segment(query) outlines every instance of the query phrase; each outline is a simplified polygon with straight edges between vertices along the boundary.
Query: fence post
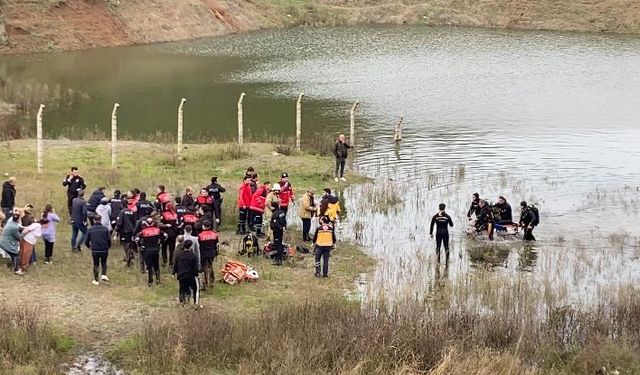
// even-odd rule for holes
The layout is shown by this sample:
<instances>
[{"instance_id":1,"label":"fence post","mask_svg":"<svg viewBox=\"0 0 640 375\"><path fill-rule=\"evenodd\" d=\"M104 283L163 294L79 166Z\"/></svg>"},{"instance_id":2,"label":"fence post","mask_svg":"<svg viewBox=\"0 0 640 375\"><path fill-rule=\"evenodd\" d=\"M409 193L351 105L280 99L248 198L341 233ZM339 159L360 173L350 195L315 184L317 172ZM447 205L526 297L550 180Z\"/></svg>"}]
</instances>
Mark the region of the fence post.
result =
<instances>
[{"instance_id":1,"label":"fence post","mask_svg":"<svg viewBox=\"0 0 640 375\"><path fill-rule=\"evenodd\" d=\"M305 94L301 93L298 98L296 104L296 150L299 152L301 149L301 101Z\"/></svg>"},{"instance_id":2,"label":"fence post","mask_svg":"<svg viewBox=\"0 0 640 375\"><path fill-rule=\"evenodd\" d=\"M117 110L119 106L119 103L115 103L112 111L111 122L111 144L112 168L115 169L117 164Z\"/></svg>"},{"instance_id":3,"label":"fence post","mask_svg":"<svg viewBox=\"0 0 640 375\"><path fill-rule=\"evenodd\" d=\"M394 137L394 141L396 142L400 142L402 139L402 127L403 117L402 115L399 121L395 127Z\"/></svg>"},{"instance_id":4,"label":"fence post","mask_svg":"<svg viewBox=\"0 0 640 375\"><path fill-rule=\"evenodd\" d=\"M242 92L238 101L237 107L238 115L238 143L239 145L243 145L243 104L242 104L245 94L246 93Z\"/></svg>"},{"instance_id":5,"label":"fence post","mask_svg":"<svg viewBox=\"0 0 640 375\"><path fill-rule=\"evenodd\" d=\"M178 110L178 118L177 141L177 156L180 157L182 156L183 144L183 110L184 104L186 101L186 99L182 97Z\"/></svg>"},{"instance_id":6,"label":"fence post","mask_svg":"<svg viewBox=\"0 0 640 375\"><path fill-rule=\"evenodd\" d=\"M355 145L355 111L359 104L359 102L355 101L351 109L350 114L350 144L353 148Z\"/></svg>"},{"instance_id":7,"label":"fence post","mask_svg":"<svg viewBox=\"0 0 640 375\"><path fill-rule=\"evenodd\" d=\"M37 143L36 147L37 157L37 170L38 174L41 174L43 170L43 126L42 122L43 110L46 106L43 104L41 104L38 111L37 116Z\"/></svg>"}]
</instances>

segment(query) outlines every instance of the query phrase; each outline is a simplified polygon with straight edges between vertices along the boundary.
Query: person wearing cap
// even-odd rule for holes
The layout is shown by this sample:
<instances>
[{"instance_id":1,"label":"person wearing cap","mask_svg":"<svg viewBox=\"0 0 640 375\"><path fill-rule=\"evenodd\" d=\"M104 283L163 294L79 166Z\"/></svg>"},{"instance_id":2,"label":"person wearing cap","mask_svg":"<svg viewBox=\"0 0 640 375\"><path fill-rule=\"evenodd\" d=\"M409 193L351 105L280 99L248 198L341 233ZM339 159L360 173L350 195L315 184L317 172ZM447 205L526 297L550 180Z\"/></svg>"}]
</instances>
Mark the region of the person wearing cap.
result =
<instances>
[{"instance_id":1,"label":"person wearing cap","mask_svg":"<svg viewBox=\"0 0 640 375\"><path fill-rule=\"evenodd\" d=\"M271 191L267 194L265 205L264 219L262 220L268 224L263 226L265 234L265 239L270 240L271 238L271 233L270 224L269 224L275 210L275 207L280 207L280 200L279 196L281 189L280 185L277 183L272 186Z\"/></svg>"},{"instance_id":2,"label":"person wearing cap","mask_svg":"<svg viewBox=\"0 0 640 375\"><path fill-rule=\"evenodd\" d=\"M69 215L73 214L72 213L72 209L73 199L77 198L80 191L84 191L87 187L83 178L79 175L79 171L77 167L71 167L70 172L65 178L62 183L63 187L67 187L67 195Z\"/></svg>"},{"instance_id":3,"label":"person wearing cap","mask_svg":"<svg viewBox=\"0 0 640 375\"><path fill-rule=\"evenodd\" d=\"M314 234L313 242L315 247L315 277L328 277L329 263L330 252L334 248L336 241L335 232L333 226L328 217L324 216L320 218L320 223ZM321 267L321 259L322 261L322 270Z\"/></svg>"},{"instance_id":4,"label":"person wearing cap","mask_svg":"<svg viewBox=\"0 0 640 375\"><path fill-rule=\"evenodd\" d=\"M176 255L172 273L175 276L179 283L179 300L182 305L187 303L190 295L193 295L194 305L199 308L199 280L198 280L200 265L196 256L192 251L193 243L191 240L184 240L182 247L182 249L179 249Z\"/></svg>"},{"instance_id":5,"label":"person wearing cap","mask_svg":"<svg viewBox=\"0 0 640 375\"><path fill-rule=\"evenodd\" d=\"M101 224L110 232L112 231L111 218L111 208L110 199L106 197L103 197L100 202L96 209L95 214L101 218ZM94 218L94 222L98 219Z\"/></svg>"},{"instance_id":6,"label":"person wearing cap","mask_svg":"<svg viewBox=\"0 0 640 375\"><path fill-rule=\"evenodd\" d=\"M353 147L346 143L344 134L340 134L333 148L333 153L336 159L335 173L334 174L336 182L341 181L347 181L344 177L344 170L346 161L348 154L348 149Z\"/></svg>"},{"instance_id":7,"label":"person wearing cap","mask_svg":"<svg viewBox=\"0 0 640 375\"><path fill-rule=\"evenodd\" d=\"M160 275L159 256L161 244L165 241L167 237L165 233L162 232L153 218L149 217L143 223L143 228L137 237L137 242L140 248L146 267L148 275L148 285L150 288L153 284L153 278L155 274L156 284L160 284Z\"/></svg>"},{"instance_id":8,"label":"person wearing cap","mask_svg":"<svg viewBox=\"0 0 640 375\"><path fill-rule=\"evenodd\" d=\"M250 204L251 204L252 193L251 190L251 175L245 175L243 181L238 190L237 209L238 207L238 224L236 234L240 235L244 235L247 230L246 226L248 218ZM252 227L252 223L250 222L248 227Z\"/></svg>"},{"instance_id":9,"label":"person wearing cap","mask_svg":"<svg viewBox=\"0 0 640 375\"><path fill-rule=\"evenodd\" d=\"M259 238L264 238L264 234L262 230L263 224L263 216L265 209L266 201L266 197L270 190L271 190L271 186L270 182L266 182L261 186L259 187L253 195L251 201L250 207L249 207L252 214L253 222L249 229L251 230L255 230L256 234Z\"/></svg>"},{"instance_id":10,"label":"person wearing cap","mask_svg":"<svg viewBox=\"0 0 640 375\"><path fill-rule=\"evenodd\" d=\"M312 241L309 234L311 227L311 221L313 217L317 211L317 208L314 199L315 190L311 188L306 191L302 198L301 203L299 210L299 216L302 220L303 228L302 233L303 241L308 242Z\"/></svg>"},{"instance_id":11,"label":"person wearing cap","mask_svg":"<svg viewBox=\"0 0 640 375\"><path fill-rule=\"evenodd\" d=\"M212 198L213 202L213 207L214 217L218 220L218 224L221 224L221 211L222 203L223 199L221 194L227 190L217 182L218 178L215 176L210 179L211 183L206 188L210 197Z\"/></svg>"},{"instance_id":12,"label":"person wearing cap","mask_svg":"<svg viewBox=\"0 0 640 375\"><path fill-rule=\"evenodd\" d=\"M295 196L291 182L290 184L288 173L283 172L281 176L280 185L281 188L279 197L280 199L280 207L285 214L286 215L288 211L289 204L295 200Z\"/></svg>"},{"instance_id":13,"label":"person wearing cap","mask_svg":"<svg viewBox=\"0 0 640 375\"><path fill-rule=\"evenodd\" d=\"M443 202L439 206L439 210L432 218L430 226L430 237L434 239L433 230L435 225L436 229L436 248L437 262L440 262L441 247L444 245L446 262L448 265L449 257L449 236L448 227L453 227L453 222L450 216L445 212L446 206Z\"/></svg>"},{"instance_id":14,"label":"person wearing cap","mask_svg":"<svg viewBox=\"0 0 640 375\"><path fill-rule=\"evenodd\" d=\"M470 219L472 214L476 214L475 215L477 219L480 214L481 210L479 206L480 197L479 196L479 192L478 194L477 192L473 194L473 197L472 202L469 209L467 213L467 218Z\"/></svg>"},{"instance_id":15,"label":"person wearing cap","mask_svg":"<svg viewBox=\"0 0 640 375\"><path fill-rule=\"evenodd\" d=\"M8 180L3 183L2 194L0 205L3 212L5 216L2 223L3 225L12 217L13 213L13 208L15 207L16 187L16 178L11 176Z\"/></svg>"},{"instance_id":16,"label":"person wearing cap","mask_svg":"<svg viewBox=\"0 0 640 375\"><path fill-rule=\"evenodd\" d=\"M111 240L110 230L102 224L105 218L101 217L98 213L94 217L94 223L88 231L85 241L85 245L91 252L93 260L93 276L92 285L99 285L100 281L108 282L110 280L107 276L107 263L108 253L112 243ZM99 267L101 268L101 272L99 274Z\"/></svg>"}]
</instances>

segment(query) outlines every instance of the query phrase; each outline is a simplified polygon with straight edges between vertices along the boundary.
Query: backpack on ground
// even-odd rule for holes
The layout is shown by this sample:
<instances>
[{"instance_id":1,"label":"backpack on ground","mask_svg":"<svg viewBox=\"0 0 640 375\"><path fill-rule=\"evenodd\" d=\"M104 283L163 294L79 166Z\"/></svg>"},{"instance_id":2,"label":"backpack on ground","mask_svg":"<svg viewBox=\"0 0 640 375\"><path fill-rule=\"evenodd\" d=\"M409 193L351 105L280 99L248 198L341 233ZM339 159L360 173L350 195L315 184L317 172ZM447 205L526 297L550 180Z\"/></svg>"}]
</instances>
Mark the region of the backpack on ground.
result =
<instances>
[{"instance_id":1,"label":"backpack on ground","mask_svg":"<svg viewBox=\"0 0 640 375\"><path fill-rule=\"evenodd\" d=\"M242 237L240 245L240 249L238 252L239 255L246 255L249 257L256 256L260 248L258 237L251 233L247 233Z\"/></svg>"}]
</instances>

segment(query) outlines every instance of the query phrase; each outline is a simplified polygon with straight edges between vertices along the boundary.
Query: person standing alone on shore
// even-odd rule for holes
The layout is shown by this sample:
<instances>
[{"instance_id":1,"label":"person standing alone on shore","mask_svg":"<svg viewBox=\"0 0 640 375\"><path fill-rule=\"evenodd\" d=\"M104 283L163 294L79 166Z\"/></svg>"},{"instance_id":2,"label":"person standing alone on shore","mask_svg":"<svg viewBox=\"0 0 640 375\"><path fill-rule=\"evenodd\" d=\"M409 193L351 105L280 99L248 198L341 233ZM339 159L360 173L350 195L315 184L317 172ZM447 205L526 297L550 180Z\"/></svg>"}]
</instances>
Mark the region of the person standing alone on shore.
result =
<instances>
[{"instance_id":1,"label":"person standing alone on shore","mask_svg":"<svg viewBox=\"0 0 640 375\"><path fill-rule=\"evenodd\" d=\"M67 199L68 209L70 216L72 213L72 203L74 198L78 197L78 193L86 189L86 185L84 179L79 175L79 171L77 167L71 167L70 174L66 176L62 184L67 187Z\"/></svg>"},{"instance_id":2,"label":"person standing alone on shore","mask_svg":"<svg viewBox=\"0 0 640 375\"><path fill-rule=\"evenodd\" d=\"M341 181L347 181L344 177L344 171L346 160L348 156L348 149L353 147L346 143L344 134L340 134L338 139L334 146L333 151L336 161L335 173L334 174L336 182Z\"/></svg>"},{"instance_id":3,"label":"person standing alone on shore","mask_svg":"<svg viewBox=\"0 0 640 375\"><path fill-rule=\"evenodd\" d=\"M437 261L439 264L440 260L441 246L444 245L445 251L445 260L448 265L449 257L449 238L448 227L453 227L453 222L451 218L445 211L446 206L443 202L439 206L439 211L433 217L431 221L430 228L430 237L433 238L433 230L436 225L436 249Z\"/></svg>"},{"instance_id":4,"label":"person standing alone on shore","mask_svg":"<svg viewBox=\"0 0 640 375\"><path fill-rule=\"evenodd\" d=\"M100 280L107 282L109 281L107 274L107 263L108 253L111 246L111 237L109 229L102 224L102 217L96 214L93 225L88 231L85 242L85 246L90 249L93 260L93 275L92 285L99 285ZM101 272L99 275L99 265L101 268Z\"/></svg>"}]
</instances>

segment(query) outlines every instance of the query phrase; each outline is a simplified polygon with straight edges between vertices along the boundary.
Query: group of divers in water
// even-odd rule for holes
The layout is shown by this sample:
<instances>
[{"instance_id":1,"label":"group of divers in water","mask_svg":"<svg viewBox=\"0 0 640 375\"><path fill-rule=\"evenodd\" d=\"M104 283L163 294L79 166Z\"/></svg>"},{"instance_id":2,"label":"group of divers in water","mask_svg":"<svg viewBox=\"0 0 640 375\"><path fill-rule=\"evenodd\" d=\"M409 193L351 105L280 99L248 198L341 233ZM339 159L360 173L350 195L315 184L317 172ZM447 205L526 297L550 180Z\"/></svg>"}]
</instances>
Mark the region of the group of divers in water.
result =
<instances>
[{"instance_id":1,"label":"group of divers in water","mask_svg":"<svg viewBox=\"0 0 640 375\"><path fill-rule=\"evenodd\" d=\"M518 223L513 222L512 208L504 196L500 196L497 203L493 204L484 199L481 199L479 193L474 193L470 207L466 215L469 222L469 228L466 233L470 236L483 236L485 232L489 241L494 241L494 234L502 236L516 236L522 227L524 234L523 241L536 241L532 231L540 222L540 215L537 207L524 201L520 202L521 214ZM449 261L449 235L448 228L453 226L453 222L450 216L445 212L446 204L440 203L438 212L432 218L430 226L430 236L434 239L434 227L436 231L435 236L437 261L440 262L441 247L445 248L445 261Z\"/></svg>"}]
</instances>

